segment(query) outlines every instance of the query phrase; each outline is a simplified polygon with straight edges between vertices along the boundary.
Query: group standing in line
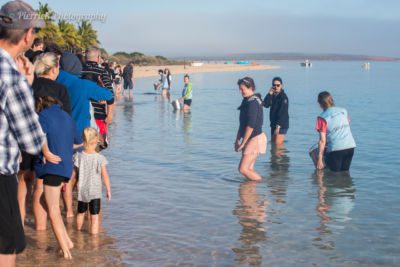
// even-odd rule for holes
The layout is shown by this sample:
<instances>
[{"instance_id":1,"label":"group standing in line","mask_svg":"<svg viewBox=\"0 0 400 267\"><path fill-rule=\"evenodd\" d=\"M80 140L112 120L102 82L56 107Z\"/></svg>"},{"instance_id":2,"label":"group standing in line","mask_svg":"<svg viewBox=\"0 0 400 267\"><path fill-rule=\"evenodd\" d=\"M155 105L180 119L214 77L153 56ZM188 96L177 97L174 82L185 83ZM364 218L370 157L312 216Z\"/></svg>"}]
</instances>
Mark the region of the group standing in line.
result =
<instances>
[{"instance_id":1,"label":"group standing in line","mask_svg":"<svg viewBox=\"0 0 400 267\"><path fill-rule=\"evenodd\" d=\"M72 259L71 250L74 246L65 227L60 208L60 198L62 194L67 218L74 217L72 192L75 186L79 187L77 229L82 230L83 216L87 209L91 216L88 233L95 234L99 233L102 180L106 189L108 199L112 199L110 181L106 168L107 160L98 151L107 148L107 127L112 122L114 97L113 83L115 84L111 69L103 60L98 47L90 47L86 50L85 58L63 50L54 44L46 44L35 36L46 24L30 6L22 1L10 1L2 6L0 12L0 215L0 266L15 266L16 254L22 252L26 246L24 227L27 202L30 198L31 185L34 184L32 202L36 231L46 230L48 216L64 258ZM90 106L93 106L97 129L91 128ZM29 19L8 15L23 12L35 15Z\"/></svg>"}]
</instances>

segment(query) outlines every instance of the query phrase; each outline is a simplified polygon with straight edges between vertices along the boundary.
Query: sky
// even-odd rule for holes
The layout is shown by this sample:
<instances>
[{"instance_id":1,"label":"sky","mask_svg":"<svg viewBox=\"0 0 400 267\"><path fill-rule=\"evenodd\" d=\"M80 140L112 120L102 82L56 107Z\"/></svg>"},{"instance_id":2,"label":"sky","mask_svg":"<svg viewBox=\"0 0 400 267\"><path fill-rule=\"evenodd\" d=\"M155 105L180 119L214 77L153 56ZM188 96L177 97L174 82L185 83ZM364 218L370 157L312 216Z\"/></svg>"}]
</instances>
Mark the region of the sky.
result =
<instances>
[{"instance_id":1,"label":"sky","mask_svg":"<svg viewBox=\"0 0 400 267\"><path fill-rule=\"evenodd\" d=\"M105 21L94 20L93 24L97 31L102 46L110 53L121 51L131 52L136 51L154 55L175 56L212 56L242 53L298 52L303 53L337 53L400 57L400 0L229 0L116 0L112 1L92 0L43 1L48 3L58 14L96 14L105 16ZM29 1L34 8L38 7L38 1Z\"/></svg>"}]
</instances>

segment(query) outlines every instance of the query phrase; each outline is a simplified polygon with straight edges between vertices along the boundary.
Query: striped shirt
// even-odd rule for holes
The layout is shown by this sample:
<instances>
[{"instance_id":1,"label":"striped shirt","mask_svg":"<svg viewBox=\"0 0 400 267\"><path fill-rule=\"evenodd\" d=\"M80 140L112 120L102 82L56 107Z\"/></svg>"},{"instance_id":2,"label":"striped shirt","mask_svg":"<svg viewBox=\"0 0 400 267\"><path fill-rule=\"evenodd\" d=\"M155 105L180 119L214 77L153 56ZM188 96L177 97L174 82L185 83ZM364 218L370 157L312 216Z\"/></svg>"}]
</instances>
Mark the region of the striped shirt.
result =
<instances>
[{"instance_id":1,"label":"striped shirt","mask_svg":"<svg viewBox=\"0 0 400 267\"><path fill-rule=\"evenodd\" d=\"M20 74L13 58L4 50L0 48L0 174L5 175L13 175L17 173L19 169L20 150L33 155L39 154L45 139L45 136L39 123L38 116L35 111L32 90L24 76Z\"/></svg>"},{"instance_id":2,"label":"striped shirt","mask_svg":"<svg viewBox=\"0 0 400 267\"><path fill-rule=\"evenodd\" d=\"M104 104L101 104L96 101L91 101L94 111L94 118L100 120L105 120L107 116L107 106L114 104L114 94L113 90L111 77L109 72L95 62L91 61L86 61L85 65L83 66L82 77L97 83L100 86L109 89L111 93L112 91L113 97L111 100L107 101L107 105Z\"/></svg>"}]
</instances>

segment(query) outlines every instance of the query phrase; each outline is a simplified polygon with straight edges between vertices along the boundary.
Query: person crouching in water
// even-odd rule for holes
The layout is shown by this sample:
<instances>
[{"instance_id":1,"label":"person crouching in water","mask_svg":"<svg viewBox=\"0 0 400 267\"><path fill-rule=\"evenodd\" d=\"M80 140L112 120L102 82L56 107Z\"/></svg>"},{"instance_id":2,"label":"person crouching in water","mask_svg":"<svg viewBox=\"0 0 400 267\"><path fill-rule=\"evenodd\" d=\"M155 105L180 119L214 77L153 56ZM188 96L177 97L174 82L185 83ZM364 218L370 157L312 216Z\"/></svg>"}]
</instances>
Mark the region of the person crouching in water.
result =
<instances>
[{"instance_id":1,"label":"person crouching in water","mask_svg":"<svg viewBox=\"0 0 400 267\"><path fill-rule=\"evenodd\" d=\"M159 68L158 73L160 77L160 79L156 82L154 84L154 90L157 91L159 90L164 83L164 72L161 68L160 70Z\"/></svg>"},{"instance_id":2,"label":"person crouching in water","mask_svg":"<svg viewBox=\"0 0 400 267\"><path fill-rule=\"evenodd\" d=\"M324 158L326 159L326 163L330 170L334 172L349 171L356 145L350 127L350 121L347 110L336 106L330 92L324 91L318 94L318 102L323 112L317 117L316 129L319 133L318 154L316 165L316 169L324 169L325 165L324 162Z\"/></svg>"},{"instance_id":3,"label":"person crouching in water","mask_svg":"<svg viewBox=\"0 0 400 267\"><path fill-rule=\"evenodd\" d=\"M39 114L39 121L44 132L46 133L48 145L50 150L61 158L61 162L57 164L53 164L44 160L39 161L35 163L35 167L36 175L39 179L43 179L44 189L44 196L47 209L51 222L54 233L63 253L65 259L72 259L70 249L73 248L73 244L67 233L61 214L60 207L60 200L61 188L63 184L68 182L72 174L73 166L73 156L74 144L77 144L76 148L82 143L81 138L75 127L75 123L69 114L62 110L57 100L49 96L37 96L35 99L35 106L36 110Z\"/></svg>"},{"instance_id":4,"label":"person crouching in water","mask_svg":"<svg viewBox=\"0 0 400 267\"><path fill-rule=\"evenodd\" d=\"M259 181L263 178L254 170L255 163L259 154L265 154L267 146L267 138L265 134L262 130L263 122L263 103L260 94L255 94L255 84L253 79L249 77L245 77L238 81L239 90L243 97L242 103L238 109L240 110L240 125L238 130L236 139L234 144L236 152L242 151L242 157L239 166L239 172L250 180Z\"/></svg>"},{"instance_id":5,"label":"person crouching in water","mask_svg":"<svg viewBox=\"0 0 400 267\"><path fill-rule=\"evenodd\" d=\"M182 92L182 97L178 100L182 101L183 99L183 111L185 112L189 112L192 101L192 82L191 84L189 75L186 74L184 77L184 83L185 85Z\"/></svg>"},{"instance_id":6,"label":"person crouching in water","mask_svg":"<svg viewBox=\"0 0 400 267\"><path fill-rule=\"evenodd\" d=\"M106 158L101 154L96 152L96 148L99 140L99 133L94 129L89 127L84 129L83 133L84 151L76 154L75 153L74 164L78 171L78 204L77 229L81 231L84 221L85 214L89 207L90 217L90 233L95 234L99 233L100 223L99 217L102 193L102 178L103 180L107 194L107 199L111 201L111 194L110 181L106 166L107 162Z\"/></svg>"}]
</instances>

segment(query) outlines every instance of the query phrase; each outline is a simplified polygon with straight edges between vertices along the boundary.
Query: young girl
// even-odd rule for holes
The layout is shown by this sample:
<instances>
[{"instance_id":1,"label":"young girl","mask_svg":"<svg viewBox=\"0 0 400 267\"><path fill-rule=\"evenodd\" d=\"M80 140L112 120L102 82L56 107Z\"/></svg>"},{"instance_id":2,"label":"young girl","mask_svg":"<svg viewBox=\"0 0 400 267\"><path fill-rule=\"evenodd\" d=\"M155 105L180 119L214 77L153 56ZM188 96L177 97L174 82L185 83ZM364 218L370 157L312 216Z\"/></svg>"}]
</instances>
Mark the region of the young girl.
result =
<instances>
[{"instance_id":1,"label":"young girl","mask_svg":"<svg viewBox=\"0 0 400 267\"><path fill-rule=\"evenodd\" d=\"M67 233L61 214L59 203L60 199L61 188L63 184L68 182L72 174L73 164L73 152L74 144L81 144L80 136L77 133L73 119L64 111L61 108L58 101L49 96L36 96L35 101L36 110L39 114L39 120L42 128L46 135L49 149L61 158L61 162L55 164L42 160L35 163L36 176L43 181L44 187L44 196L47 209L56 238L62 250L65 259L72 259L70 249L73 248L73 244Z\"/></svg>"},{"instance_id":2,"label":"young girl","mask_svg":"<svg viewBox=\"0 0 400 267\"><path fill-rule=\"evenodd\" d=\"M83 134L84 151L76 154L74 160L74 166L79 169L78 180L78 204L77 229L81 231L84 221L84 216L89 207L90 217L90 233L95 234L99 233L99 217L102 192L102 187L101 180L103 177L103 181L106 188L107 195L107 199L111 201L111 195L110 182L106 167L107 161L104 156L96 152L96 148L99 140L99 133L94 129L89 127L84 129Z\"/></svg>"}]
</instances>

